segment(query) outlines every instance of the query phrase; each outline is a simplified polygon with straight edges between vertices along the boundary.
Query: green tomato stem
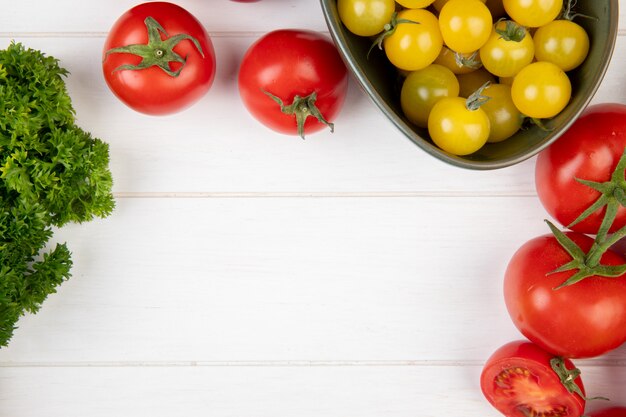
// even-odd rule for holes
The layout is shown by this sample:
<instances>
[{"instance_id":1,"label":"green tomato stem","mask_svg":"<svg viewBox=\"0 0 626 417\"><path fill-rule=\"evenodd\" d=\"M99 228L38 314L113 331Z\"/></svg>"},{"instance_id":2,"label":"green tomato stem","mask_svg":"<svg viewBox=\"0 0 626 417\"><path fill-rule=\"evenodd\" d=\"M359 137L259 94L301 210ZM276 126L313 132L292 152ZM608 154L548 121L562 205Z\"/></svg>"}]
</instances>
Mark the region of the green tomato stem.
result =
<instances>
[{"instance_id":1,"label":"green tomato stem","mask_svg":"<svg viewBox=\"0 0 626 417\"><path fill-rule=\"evenodd\" d=\"M327 121L315 104L317 97L317 93L314 92L305 97L295 96L292 103L289 105L285 105L282 99L268 92L263 90L264 93L278 104L283 113L289 115L294 115L296 119L298 135L303 139L305 139L304 126L307 118L311 116L315 117L320 122L324 124L330 128L331 132L334 132L334 124Z\"/></svg>"},{"instance_id":2,"label":"green tomato stem","mask_svg":"<svg viewBox=\"0 0 626 417\"><path fill-rule=\"evenodd\" d=\"M505 22L505 29L498 29L498 23L495 27L495 32L499 34L501 38L507 41L520 42L525 38L527 32L524 27L511 20L500 19Z\"/></svg>"},{"instance_id":3,"label":"green tomato stem","mask_svg":"<svg viewBox=\"0 0 626 417\"><path fill-rule=\"evenodd\" d=\"M617 215L619 208L626 206L626 148L609 180L605 182L596 182L575 178L578 182L600 192L598 199L574 220L568 227L570 228L604 207L606 207L603 219L590 250L586 254L579 248L562 232L555 227L552 223L548 222L549 226L557 240L573 259L571 261L553 271L551 273L577 269L577 272L556 288L571 285L591 276L600 276L608 278L614 278L622 276L626 271L626 264L621 265L607 266L599 264L603 254L622 238L626 237L626 226L610 235L609 231Z\"/></svg>"},{"instance_id":4,"label":"green tomato stem","mask_svg":"<svg viewBox=\"0 0 626 417\"><path fill-rule=\"evenodd\" d=\"M397 16L398 12L394 12L389 23L385 24L383 32L377 36L373 43L370 47L367 53L368 59L372 50L377 46L381 51L383 48L383 43L386 38L394 33L397 28L398 24L418 24L420 23L407 19L398 19Z\"/></svg>"},{"instance_id":5,"label":"green tomato stem","mask_svg":"<svg viewBox=\"0 0 626 417\"><path fill-rule=\"evenodd\" d=\"M580 376L581 372L578 368L568 369L563 358L558 356L552 358L550 361L550 365L552 369L558 376L562 385L566 388L569 393L576 394L586 401L595 400L609 400L608 398L602 397L586 397L580 388L574 381Z\"/></svg>"},{"instance_id":6,"label":"green tomato stem","mask_svg":"<svg viewBox=\"0 0 626 417\"><path fill-rule=\"evenodd\" d=\"M491 99L491 97L483 95L484 90L492 84L488 81L480 87L466 99L466 108L471 111L475 111Z\"/></svg>"},{"instance_id":7,"label":"green tomato stem","mask_svg":"<svg viewBox=\"0 0 626 417\"><path fill-rule=\"evenodd\" d=\"M457 52L454 53L455 61L458 67L463 68L479 69L483 65L479 58L479 51L475 51L470 56L466 56Z\"/></svg>"},{"instance_id":8,"label":"green tomato stem","mask_svg":"<svg viewBox=\"0 0 626 417\"><path fill-rule=\"evenodd\" d=\"M180 34L170 37L161 25L153 18L149 16L144 21L148 34L148 44L134 44L110 49L105 54L105 60L110 54L117 53L126 53L138 56L142 58L141 62L136 65L126 64L118 67L113 71L130 70L140 70L156 66L160 68L169 75L173 77L178 77L185 66L187 57L183 58L173 50L182 40L190 40L204 59L204 54L201 45L197 39L187 34ZM175 71L171 69L170 65L172 62L181 63L181 67ZM161 33L165 35L166 39L161 39Z\"/></svg>"}]
</instances>

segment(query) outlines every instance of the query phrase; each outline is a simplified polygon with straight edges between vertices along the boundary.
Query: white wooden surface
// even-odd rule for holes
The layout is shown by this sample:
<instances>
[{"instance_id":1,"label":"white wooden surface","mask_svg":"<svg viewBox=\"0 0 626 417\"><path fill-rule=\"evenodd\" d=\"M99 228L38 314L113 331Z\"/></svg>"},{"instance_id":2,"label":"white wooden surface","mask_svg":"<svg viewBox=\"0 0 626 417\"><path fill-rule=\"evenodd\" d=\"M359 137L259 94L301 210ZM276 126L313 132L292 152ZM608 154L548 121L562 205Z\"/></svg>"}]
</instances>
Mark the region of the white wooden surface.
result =
<instances>
[{"instance_id":1,"label":"white wooden surface","mask_svg":"<svg viewBox=\"0 0 626 417\"><path fill-rule=\"evenodd\" d=\"M15 39L56 57L72 72L67 81L81 126L110 143L117 209L110 218L60 229L54 239L67 242L74 254L74 277L49 298L38 315L24 317L9 348L0 350L0 415L13 417L196 416L226 417L295 416L380 417L498 416L481 395L477 380L484 360L501 344L520 337L507 316L501 294L502 274L510 256L525 240L548 231L542 221L547 215L536 198L533 180L534 159L499 171L474 172L448 166L426 155L397 132L353 82L334 134L322 132L303 140L273 134L253 120L241 105L235 84L239 59L254 40L269 30L294 26L328 32L317 0L264 0L250 5L223 0L177 0L203 22L213 37L218 59L218 74L212 90L200 103L182 114L161 118L146 117L128 109L112 96L101 77L99 58L106 31L118 16L136 3L128 0L91 1L59 0L53 2L0 0L0 45ZM614 403L626 405L626 351L625 347L601 358L579 362L590 394L612 396ZM626 32L621 31L610 70L594 102L626 101Z\"/></svg>"}]
</instances>

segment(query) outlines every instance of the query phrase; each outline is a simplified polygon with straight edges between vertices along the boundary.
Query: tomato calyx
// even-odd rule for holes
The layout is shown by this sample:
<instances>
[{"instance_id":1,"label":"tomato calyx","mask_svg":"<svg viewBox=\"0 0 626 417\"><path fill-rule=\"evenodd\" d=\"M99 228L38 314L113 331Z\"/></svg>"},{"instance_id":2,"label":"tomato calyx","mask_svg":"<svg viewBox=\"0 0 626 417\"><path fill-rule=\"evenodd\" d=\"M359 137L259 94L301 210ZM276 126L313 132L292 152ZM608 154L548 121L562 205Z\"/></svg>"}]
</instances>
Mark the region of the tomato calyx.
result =
<instances>
[{"instance_id":1,"label":"tomato calyx","mask_svg":"<svg viewBox=\"0 0 626 417\"><path fill-rule=\"evenodd\" d=\"M578 270L577 272L560 285L554 288L556 290L579 282L586 278L593 276L598 276L608 278L617 278L626 273L626 264L618 265L600 265L600 257L614 244L622 238L626 236L626 226L603 241L595 241L590 251L586 253L568 237L553 224L549 221L545 220L558 242L563 248L572 258L572 260L552 271L549 274L574 270Z\"/></svg>"},{"instance_id":2,"label":"tomato calyx","mask_svg":"<svg viewBox=\"0 0 626 417\"><path fill-rule=\"evenodd\" d=\"M294 115L296 119L298 135L303 139L305 139L304 132L304 126L306 119L310 116L314 116L317 120L330 128L331 132L334 132L334 124L327 121L315 104L317 97L317 93L314 92L307 96L303 97L296 95L290 105L285 105L282 99L264 90L262 91L264 93L278 104L282 112L287 115Z\"/></svg>"},{"instance_id":3,"label":"tomato calyx","mask_svg":"<svg viewBox=\"0 0 626 417\"><path fill-rule=\"evenodd\" d=\"M594 275L610 278L616 278L626 273L626 264L609 266L600 265L600 260L603 254L613 245L626 236L626 225L609 236L609 230L615 219L619 208L626 205L626 180L625 176L626 166L626 148L609 180L605 182L597 182L574 178L580 183L592 188L600 193L600 197L574 220L568 227L571 227L582 221L601 208L606 207L606 211L591 249L586 254L562 232L549 222L548 223L557 240L561 245L572 257L572 261L556 269L553 273L575 269L579 271L557 288L573 284L587 277Z\"/></svg>"},{"instance_id":4,"label":"tomato calyx","mask_svg":"<svg viewBox=\"0 0 626 417\"><path fill-rule=\"evenodd\" d=\"M454 54L455 61L458 67L465 68L478 69L482 67L482 63L479 58L479 51L476 51L471 54L467 55L456 52Z\"/></svg>"},{"instance_id":5,"label":"tomato calyx","mask_svg":"<svg viewBox=\"0 0 626 417\"><path fill-rule=\"evenodd\" d=\"M474 111L478 109L484 104L490 100L491 100L491 97L483 95L484 90L492 84L488 81L480 87L466 99L466 108L471 111Z\"/></svg>"},{"instance_id":6,"label":"tomato calyx","mask_svg":"<svg viewBox=\"0 0 626 417\"><path fill-rule=\"evenodd\" d=\"M377 47L381 50L383 49L383 42L387 37L392 35L396 31L398 24L419 24L419 22L414 21L407 19L397 18L398 13L394 12L391 19L389 23L385 24L384 27L383 32L377 36L373 43L370 47L367 53L367 58L374 48Z\"/></svg>"},{"instance_id":7,"label":"tomato calyx","mask_svg":"<svg viewBox=\"0 0 626 417\"><path fill-rule=\"evenodd\" d=\"M587 218L593 213L601 208L606 207L606 212L597 234L601 240L605 238L617 214L618 209L622 206L626 206L626 180L625 176L626 166L626 148L608 182L598 182L575 178L580 183L598 191L601 195L593 204L580 214L568 227L571 227Z\"/></svg>"},{"instance_id":8,"label":"tomato calyx","mask_svg":"<svg viewBox=\"0 0 626 417\"><path fill-rule=\"evenodd\" d=\"M567 226L569 228L584 220L596 211L606 207L605 213L601 224L598 230L591 249L586 253L553 224L546 220L552 232L559 243L568 253L572 257L570 261L550 273L554 273L577 269L578 271L563 283L555 288L556 289L571 285L591 276L599 276L607 278L617 278L626 273L626 264L606 266L600 264L601 257L613 245L626 236L626 225L609 236L609 230L617 215L619 208L626 205L626 149L625 149L609 180L604 182L598 182L575 178L580 183L597 191L601 194L596 201L579 215L572 223Z\"/></svg>"},{"instance_id":9,"label":"tomato calyx","mask_svg":"<svg viewBox=\"0 0 626 417\"><path fill-rule=\"evenodd\" d=\"M608 401L609 399L605 397L595 396L597 397L586 397L579 386L574 381L581 375L581 371L577 368L568 369L563 358L559 356L557 356L550 359L550 365L552 369L556 374L558 376L561 383L569 393L576 394L586 401L597 400L604 400Z\"/></svg>"},{"instance_id":10,"label":"tomato calyx","mask_svg":"<svg viewBox=\"0 0 626 417\"><path fill-rule=\"evenodd\" d=\"M204 59L204 54L201 46L198 40L192 36L185 34L178 34L170 37L162 26L153 17L149 16L144 20L148 33L148 44L134 44L113 48L107 51L105 55L105 61L107 56L114 53L126 53L138 56L142 58L141 62L136 65L128 64L117 67L114 71L129 70L141 70L156 66L160 68L169 75L173 77L178 77L185 66L187 56L184 58L172 50L182 41L190 40ZM170 64L173 62L182 64L177 70L172 70ZM166 39L162 39L161 34L165 35Z\"/></svg>"},{"instance_id":11,"label":"tomato calyx","mask_svg":"<svg viewBox=\"0 0 626 417\"><path fill-rule=\"evenodd\" d=\"M526 34L526 29L522 26L511 20L500 19L495 26L495 32L500 35L500 37L506 41L521 42L525 38ZM504 22L506 26L502 29L497 27L500 22Z\"/></svg>"}]
</instances>

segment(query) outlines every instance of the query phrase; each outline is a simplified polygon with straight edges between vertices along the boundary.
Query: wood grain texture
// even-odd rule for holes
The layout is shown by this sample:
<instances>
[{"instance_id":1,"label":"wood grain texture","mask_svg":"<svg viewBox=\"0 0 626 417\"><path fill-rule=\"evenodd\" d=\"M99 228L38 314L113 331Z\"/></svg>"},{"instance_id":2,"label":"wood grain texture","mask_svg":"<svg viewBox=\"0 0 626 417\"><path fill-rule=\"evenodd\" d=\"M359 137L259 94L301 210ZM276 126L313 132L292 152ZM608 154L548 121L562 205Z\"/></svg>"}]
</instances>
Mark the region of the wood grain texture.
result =
<instances>
[{"instance_id":1,"label":"wood grain texture","mask_svg":"<svg viewBox=\"0 0 626 417\"><path fill-rule=\"evenodd\" d=\"M181 360L194 361L296 360L482 360L494 346L483 341L503 342L517 335L502 305L501 278L509 256L526 239L549 231L541 220L542 212L535 198L343 198L177 199L119 199L116 213L109 219L63 229L55 236L74 250L74 278L46 303L40 314L22 320L15 339L3 355L5 360L22 362ZM516 212L517 221L513 223L498 213ZM470 222L461 212L475 214Z\"/></svg>"},{"instance_id":2,"label":"wood grain texture","mask_svg":"<svg viewBox=\"0 0 626 417\"><path fill-rule=\"evenodd\" d=\"M82 417L137 416L168 417L182 415L189 417L240 417L310 416L351 417L469 415L497 417L498 413L485 403L478 385L481 366L310 366L292 367L237 366L127 367L0 368L0 414L12 416L63 417ZM623 367L616 370L592 366L581 368L594 389L614 398L624 395L622 388L626 383ZM592 402L590 410L606 404ZM612 404L625 404L615 400Z\"/></svg>"},{"instance_id":3,"label":"wood grain texture","mask_svg":"<svg viewBox=\"0 0 626 417\"><path fill-rule=\"evenodd\" d=\"M72 74L66 79L80 125L109 143L117 208L110 218L57 230L54 241L67 242L74 259L73 277L51 296L37 315L23 317L10 347L0 350L0 415L15 417L185 416L238 417L291 416L392 417L461 415L471 417L499 415L484 400L477 383L483 361L501 344L521 337L507 316L501 293L502 275L513 252L527 239L548 232L534 186L534 158L503 170L483 172L463 170L431 158L401 135L352 81L347 102L336 123L336 133L320 132L304 140L273 134L246 114L237 94L236 71L245 49L263 33L276 28L301 27L328 33L317 0L262 0L251 5L224 0L176 1L196 15L212 35L218 59L218 73L213 88L201 102L181 114L159 118L139 115L118 102L103 82L100 61L104 36L116 18L137 2L118 0L100 2L23 0L6 4L0 17L0 45L13 39L57 57ZM611 396L613 404L626 405L626 346L599 358L580 361L589 394ZM626 101L626 33L621 31L609 70L593 102Z\"/></svg>"}]
</instances>

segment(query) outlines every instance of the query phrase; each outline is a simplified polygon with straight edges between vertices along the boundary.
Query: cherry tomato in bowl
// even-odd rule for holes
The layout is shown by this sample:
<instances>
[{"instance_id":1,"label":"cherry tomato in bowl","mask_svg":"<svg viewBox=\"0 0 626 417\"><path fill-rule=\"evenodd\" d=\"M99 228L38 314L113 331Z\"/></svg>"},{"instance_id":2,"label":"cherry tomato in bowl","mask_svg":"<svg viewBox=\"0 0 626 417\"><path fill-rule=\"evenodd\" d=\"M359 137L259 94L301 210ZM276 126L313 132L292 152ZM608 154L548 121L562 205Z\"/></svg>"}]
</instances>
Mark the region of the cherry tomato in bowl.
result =
<instances>
[{"instance_id":1,"label":"cherry tomato in bowl","mask_svg":"<svg viewBox=\"0 0 626 417\"><path fill-rule=\"evenodd\" d=\"M532 28L536 27L540 27L547 24L557 18L563 7L563 0L503 0L503 5L505 10L511 18L523 26Z\"/></svg>"},{"instance_id":2,"label":"cherry tomato in bowl","mask_svg":"<svg viewBox=\"0 0 626 417\"><path fill-rule=\"evenodd\" d=\"M490 132L490 124L489 117L481 107L473 108L467 105L469 99L458 97L445 97L436 102L433 106L428 117L428 130L434 143L445 151L455 155L468 155L478 150L487 142Z\"/></svg>"},{"instance_id":3,"label":"cherry tomato in bowl","mask_svg":"<svg viewBox=\"0 0 626 417\"><path fill-rule=\"evenodd\" d=\"M348 72L333 43L320 33L304 30L282 29L267 33L250 46L243 58L239 69L238 80L239 92L243 103L249 112L264 125L280 133L301 136L318 131L326 127L334 128L332 122L338 114L345 100L348 84Z\"/></svg>"},{"instance_id":4,"label":"cherry tomato in bowl","mask_svg":"<svg viewBox=\"0 0 626 417\"><path fill-rule=\"evenodd\" d=\"M179 6L165 2L151 2L137 5L120 16L109 32L104 45L102 69L105 80L112 92L125 104L136 111L152 115L162 115L175 113L187 108L202 98L209 90L214 80L216 69L216 57L210 37L200 22L186 10Z\"/></svg>"},{"instance_id":5,"label":"cherry tomato in bowl","mask_svg":"<svg viewBox=\"0 0 626 417\"><path fill-rule=\"evenodd\" d=\"M568 20L555 20L535 30L534 38L535 52L537 60L551 62L557 65L564 71L570 71L581 65L588 55L590 44L589 36L583 27L572 21Z\"/></svg>"},{"instance_id":6,"label":"cherry tomato in bowl","mask_svg":"<svg viewBox=\"0 0 626 417\"><path fill-rule=\"evenodd\" d=\"M534 62L521 69L515 76L512 83L511 90L513 100L517 108L526 116L539 119L546 118L551 118L559 114L567 105L571 99L572 91L572 84L566 73L560 69L557 65L549 62Z\"/></svg>"},{"instance_id":7,"label":"cherry tomato in bowl","mask_svg":"<svg viewBox=\"0 0 626 417\"><path fill-rule=\"evenodd\" d=\"M525 67L532 62L534 55L534 45L532 37L528 31L514 22L509 20L503 20L496 23L488 40L480 49L480 58L483 65L490 73L498 77L513 77Z\"/></svg>"},{"instance_id":8,"label":"cherry tomato in bowl","mask_svg":"<svg viewBox=\"0 0 626 417\"><path fill-rule=\"evenodd\" d=\"M394 0L337 0L337 7L340 18L347 28L353 33L359 36L373 36L383 31L386 25L390 22L395 11L396 4Z\"/></svg>"},{"instance_id":9,"label":"cherry tomato in bowl","mask_svg":"<svg viewBox=\"0 0 626 417\"><path fill-rule=\"evenodd\" d=\"M399 69L407 71L413 71L425 68L434 62L441 52L443 45L443 40L437 17L427 9L406 9L398 13L397 18L398 23L388 36L384 37L383 48L390 62Z\"/></svg>"},{"instance_id":10,"label":"cherry tomato in bowl","mask_svg":"<svg viewBox=\"0 0 626 417\"><path fill-rule=\"evenodd\" d=\"M482 2L478 0L451 0L442 7L439 16L439 24L444 42L451 50L461 53L471 53L481 48L488 40L492 31L492 27L493 19L487 6Z\"/></svg>"},{"instance_id":11,"label":"cherry tomato in bowl","mask_svg":"<svg viewBox=\"0 0 626 417\"><path fill-rule=\"evenodd\" d=\"M337 0L320 0L322 10L332 37L355 79L382 113L413 143L430 155L453 165L471 169L496 169L514 165L535 155L555 141L587 106L597 90L607 70L617 37L619 16L618 9L618 0L608 0L604 2L589 0L578 0L576 12L592 16L597 19L580 19L580 23L589 35L590 45L588 56L581 65L567 74L571 81L571 96L562 110L554 117L541 121L543 125L532 125L520 130L507 140L495 143L488 143L469 155L454 155L438 147L427 130L412 123L405 115L400 103L399 96L402 79L406 74L398 75L398 68L387 57L385 51L371 49L373 40L369 37L361 37L350 32L342 22L337 9ZM528 79L517 91L525 101L531 98L522 94L534 88L543 89L543 85L537 84L533 86ZM495 0L486 4L494 22L503 13L490 6L503 0ZM432 11L450 4L453 0L445 2L438 0L430 5L428 10ZM398 30L403 26L422 26L424 25L398 24ZM450 19L449 27L455 26L454 19ZM489 35L492 25L487 25ZM406 71L416 68L400 68ZM551 82L547 90L553 89ZM568 93L566 87L561 92ZM459 43L465 39L460 36ZM565 99L567 93L560 96Z\"/></svg>"},{"instance_id":12,"label":"cherry tomato in bowl","mask_svg":"<svg viewBox=\"0 0 626 417\"><path fill-rule=\"evenodd\" d=\"M441 65L437 64L433 64L423 69L411 72L404 81L401 89L400 98L401 105L405 115L410 121L420 127L425 128L428 126L428 119L431 111L436 102L445 97L457 97L459 93L459 83L452 71Z\"/></svg>"}]
</instances>

